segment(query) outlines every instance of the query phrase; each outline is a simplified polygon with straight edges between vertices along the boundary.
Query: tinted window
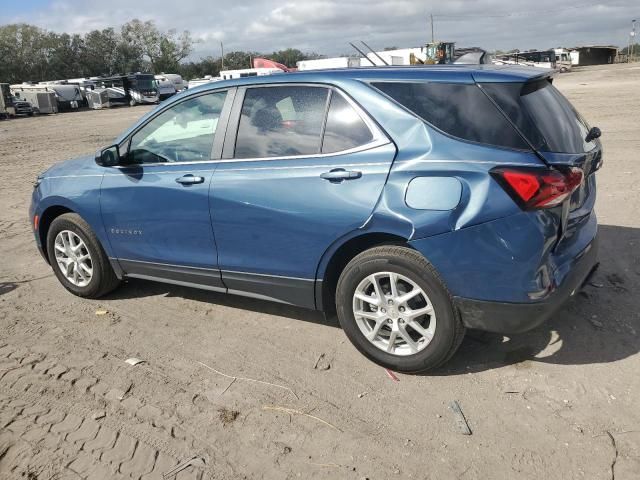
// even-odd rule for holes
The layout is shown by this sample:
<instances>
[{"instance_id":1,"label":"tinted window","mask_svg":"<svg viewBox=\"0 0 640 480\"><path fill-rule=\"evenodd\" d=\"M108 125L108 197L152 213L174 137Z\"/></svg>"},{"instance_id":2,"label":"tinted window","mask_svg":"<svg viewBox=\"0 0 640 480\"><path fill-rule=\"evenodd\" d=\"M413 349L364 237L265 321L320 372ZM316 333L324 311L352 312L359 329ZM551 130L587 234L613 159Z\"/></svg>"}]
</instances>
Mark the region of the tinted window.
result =
<instances>
[{"instance_id":1,"label":"tinted window","mask_svg":"<svg viewBox=\"0 0 640 480\"><path fill-rule=\"evenodd\" d=\"M373 85L410 110L437 128L448 134L470 141L481 143L520 149L526 149L527 145L511 125L486 96L477 85L437 83L374 83Z\"/></svg>"},{"instance_id":2,"label":"tinted window","mask_svg":"<svg viewBox=\"0 0 640 480\"><path fill-rule=\"evenodd\" d=\"M150 121L132 137L128 158L129 163L153 163L209 160L211 156L212 145L218 121L226 95L225 91L201 96L181 102L165 111Z\"/></svg>"},{"instance_id":3,"label":"tinted window","mask_svg":"<svg viewBox=\"0 0 640 480\"><path fill-rule=\"evenodd\" d=\"M543 151L566 153L584 153L595 147L597 141L586 143L585 139L589 131L589 127L563 95L547 79L525 84L488 84L484 85L485 90L491 95L512 120L531 140L536 147Z\"/></svg>"},{"instance_id":4,"label":"tinted window","mask_svg":"<svg viewBox=\"0 0 640 480\"><path fill-rule=\"evenodd\" d=\"M500 107L527 138L536 149L541 150L548 150L545 140L535 126L521 103L520 94L523 85L520 83L500 83L498 84L483 84L483 88L496 102Z\"/></svg>"},{"instance_id":5,"label":"tinted window","mask_svg":"<svg viewBox=\"0 0 640 480\"><path fill-rule=\"evenodd\" d=\"M334 92L331 97L330 105L327 118L322 148L322 153L331 153L345 150L363 145L369 142L373 139L372 133L358 113L341 94Z\"/></svg>"},{"instance_id":6,"label":"tinted window","mask_svg":"<svg viewBox=\"0 0 640 480\"><path fill-rule=\"evenodd\" d=\"M325 115L328 91L326 88L298 86L279 86L248 89L246 92L240 118L235 150L235 158L257 158L315 154L320 152L322 126Z\"/></svg>"}]
</instances>

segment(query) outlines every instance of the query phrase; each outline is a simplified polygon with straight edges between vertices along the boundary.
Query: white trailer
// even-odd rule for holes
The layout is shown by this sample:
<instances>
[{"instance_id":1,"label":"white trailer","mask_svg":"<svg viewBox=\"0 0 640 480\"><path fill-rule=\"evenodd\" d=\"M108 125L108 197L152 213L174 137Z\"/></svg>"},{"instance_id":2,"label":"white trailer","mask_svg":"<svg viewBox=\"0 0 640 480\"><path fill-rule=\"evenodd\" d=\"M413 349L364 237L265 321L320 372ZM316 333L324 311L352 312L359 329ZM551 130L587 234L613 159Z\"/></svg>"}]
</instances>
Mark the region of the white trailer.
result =
<instances>
[{"instance_id":1,"label":"white trailer","mask_svg":"<svg viewBox=\"0 0 640 480\"><path fill-rule=\"evenodd\" d=\"M202 78L198 78L190 80L188 82L187 88L190 89L194 88L198 86L217 81L219 81L222 79L219 77L214 77L210 75L206 75L206 76Z\"/></svg>"},{"instance_id":2,"label":"white trailer","mask_svg":"<svg viewBox=\"0 0 640 480\"><path fill-rule=\"evenodd\" d=\"M164 100L176 94L177 90L173 82L172 82L164 75L155 75L155 80L157 85L159 98L160 101Z\"/></svg>"},{"instance_id":3,"label":"white trailer","mask_svg":"<svg viewBox=\"0 0 640 480\"><path fill-rule=\"evenodd\" d=\"M268 75L284 73L284 71L278 68L253 68L249 69L231 70L220 71L220 78L223 80L234 79L239 78Z\"/></svg>"},{"instance_id":4,"label":"white trailer","mask_svg":"<svg viewBox=\"0 0 640 480\"><path fill-rule=\"evenodd\" d=\"M358 57L337 57L333 58L329 58L308 60L302 60L297 62L298 71L303 71L325 69L348 68L353 68L360 67L362 60ZM364 64L369 64L365 59Z\"/></svg>"},{"instance_id":5,"label":"white trailer","mask_svg":"<svg viewBox=\"0 0 640 480\"><path fill-rule=\"evenodd\" d=\"M187 88L187 83L183 79L181 75L177 74L169 74L162 73L155 76L156 80L165 79L171 82L174 86L176 92L179 92Z\"/></svg>"},{"instance_id":6,"label":"white trailer","mask_svg":"<svg viewBox=\"0 0 640 480\"><path fill-rule=\"evenodd\" d=\"M11 92L16 98L29 102L40 114L51 114L58 113L59 110L57 96L54 90L48 86L42 85L20 84L15 84L10 86Z\"/></svg>"},{"instance_id":7,"label":"white trailer","mask_svg":"<svg viewBox=\"0 0 640 480\"><path fill-rule=\"evenodd\" d=\"M37 85L50 87L54 91L57 99L59 111L63 111L77 109L84 104L85 99L84 98L81 89L78 85L67 84L60 81L53 82L41 82Z\"/></svg>"},{"instance_id":8,"label":"white trailer","mask_svg":"<svg viewBox=\"0 0 640 480\"><path fill-rule=\"evenodd\" d=\"M563 73L571 70L572 64L571 52L568 49L561 48L554 49L556 60L556 69Z\"/></svg>"}]
</instances>

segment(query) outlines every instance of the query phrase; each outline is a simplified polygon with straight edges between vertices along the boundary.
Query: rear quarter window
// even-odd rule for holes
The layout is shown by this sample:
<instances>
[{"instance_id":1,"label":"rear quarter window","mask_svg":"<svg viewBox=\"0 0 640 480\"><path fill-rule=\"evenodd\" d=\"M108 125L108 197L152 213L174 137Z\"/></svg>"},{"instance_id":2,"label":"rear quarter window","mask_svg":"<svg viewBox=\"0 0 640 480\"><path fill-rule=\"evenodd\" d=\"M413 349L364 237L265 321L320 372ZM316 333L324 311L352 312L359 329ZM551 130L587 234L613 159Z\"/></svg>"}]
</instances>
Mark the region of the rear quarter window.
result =
<instances>
[{"instance_id":1,"label":"rear quarter window","mask_svg":"<svg viewBox=\"0 0 640 480\"><path fill-rule=\"evenodd\" d=\"M446 134L472 142L516 149L528 149L527 144L508 121L476 84L428 83L388 82L374 82L372 85L415 114Z\"/></svg>"},{"instance_id":2,"label":"rear quarter window","mask_svg":"<svg viewBox=\"0 0 640 480\"><path fill-rule=\"evenodd\" d=\"M543 151L562 153L585 153L596 147L596 140L584 142L590 128L585 120L581 117L570 103L547 79L528 83L505 83L483 84L482 87L500 107L511 120L538 150Z\"/></svg>"},{"instance_id":3,"label":"rear quarter window","mask_svg":"<svg viewBox=\"0 0 640 480\"><path fill-rule=\"evenodd\" d=\"M358 113L348 102L343 96L338 93L332 93L326 123L322 148L322 153L332 153L346 150L364 145L373 140L373 135L363 120Z\"/></svg>"}]
</instances>

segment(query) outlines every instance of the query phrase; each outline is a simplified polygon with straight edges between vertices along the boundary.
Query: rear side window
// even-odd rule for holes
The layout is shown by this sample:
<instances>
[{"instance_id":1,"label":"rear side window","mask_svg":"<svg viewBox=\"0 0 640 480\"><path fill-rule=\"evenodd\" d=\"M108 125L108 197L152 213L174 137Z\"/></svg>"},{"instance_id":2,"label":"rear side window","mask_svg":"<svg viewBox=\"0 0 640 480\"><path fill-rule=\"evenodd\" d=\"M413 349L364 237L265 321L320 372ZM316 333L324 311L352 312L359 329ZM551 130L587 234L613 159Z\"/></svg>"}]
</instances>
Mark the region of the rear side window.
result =
<instances>
[{"instance_id":1,"label":"rear side window","mask_svg":"<svg viewBox=\"0 0 640 480\"><path fill-rule=\"evenodd\" d=\"M450 135L473 142L517 149L528 149L527 144L509 122L498 110L476 84L418 83L382 82L371 84L438 129Z\"/></svg>"},{"instance_id":2,"label":"rear side window","mask_svg":"<svg viewBox=\"0 0 640 480\"><path fill-rule=\"evenodd\" d=\"M363 120L358 113L349 103L344 97L336 92L332 92L326 124L322 148L322 153L332 153L346 150L360 146L373 141L373 135Z\"/></svg>"},{"instance_id":3,"label":"rear side window","mask_svg":"<svg viewBox=\"0 0 640 480\"><path fill-rule=\"evenodd\" d=\"M547 80L542 80L531 83L501 84L485 84L482 86L538 150L562 153L583 153L589 151L596 145L595 140L587 143L585 139L589 131L589 127L563 95Z\"/></svg>"},{"instance_id":4,"label":"rear side window","mask_svg":"<svg viewBox=\"0 0 640 480\"><path fill-rule=\"evenodd\" d=\"M327 106L328 88L301 86L278 86L247 89L245 94L236 141L235 158L262 158L316 154L320 152L323 123Z\"/></svg>"}]
</instances>

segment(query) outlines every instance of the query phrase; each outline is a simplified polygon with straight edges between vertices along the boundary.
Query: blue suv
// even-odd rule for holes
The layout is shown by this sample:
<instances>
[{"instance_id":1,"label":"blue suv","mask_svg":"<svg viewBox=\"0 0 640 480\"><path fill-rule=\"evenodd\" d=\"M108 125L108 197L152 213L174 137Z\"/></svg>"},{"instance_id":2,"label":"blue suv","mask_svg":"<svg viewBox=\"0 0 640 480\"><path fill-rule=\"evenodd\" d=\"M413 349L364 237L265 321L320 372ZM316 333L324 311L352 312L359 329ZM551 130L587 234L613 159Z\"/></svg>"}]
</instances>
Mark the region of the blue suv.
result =
<instances>
[{"instance_id":1,"label":"blue suv","mask_svg":"<svg viewBox=\"0 0 640 480\"><path fill-rule=\"evenodd\" d=\"M602 162L600 131L587 123L553 85L549 72L531 68L478 65L358 69L306 72L216 82L181 93L152 111L110 145L93 156L59 163L37 177L30 212L37 245L64 287L78 296L96 298L109 293L125 278L139 278L271 300L336 313L347 336L365 356L385 367L404 372L419 372L442 365L455 353L467 328L504 333L522 332L538 325L579 289L597 264L597 222L593 210L596 191L595 174Z\"/></svg>"}]
</instances>

